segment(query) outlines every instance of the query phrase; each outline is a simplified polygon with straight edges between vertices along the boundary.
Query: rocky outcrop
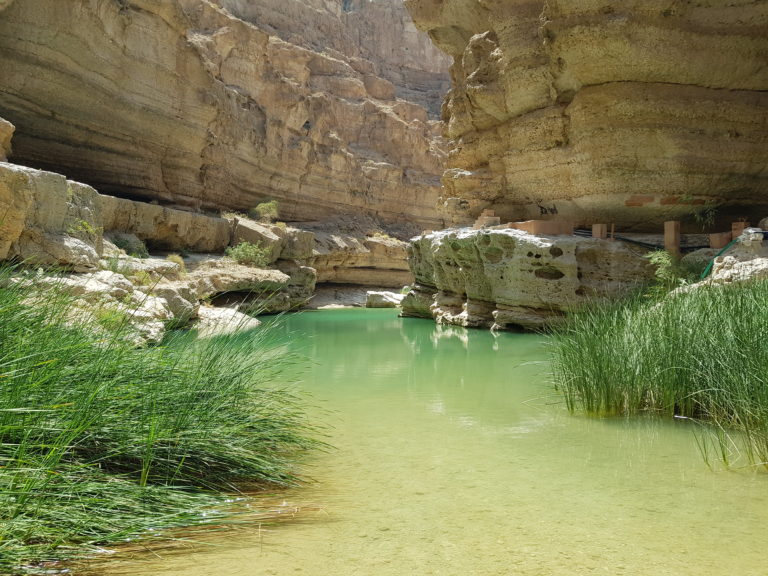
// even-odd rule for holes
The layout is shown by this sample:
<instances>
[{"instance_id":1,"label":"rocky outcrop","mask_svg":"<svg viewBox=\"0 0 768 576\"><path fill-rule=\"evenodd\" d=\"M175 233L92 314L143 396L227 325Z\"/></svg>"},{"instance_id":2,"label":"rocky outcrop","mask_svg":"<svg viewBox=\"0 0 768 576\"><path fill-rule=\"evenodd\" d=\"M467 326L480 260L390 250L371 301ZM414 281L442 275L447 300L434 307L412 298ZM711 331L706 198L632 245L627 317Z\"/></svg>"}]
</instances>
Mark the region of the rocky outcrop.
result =
<instances>
[{"instance_id":1,"label":"rocky outcrop","mask_svg":"<svg viewBox=\"0 0 768 576\"><path fill-rule=\"evenodd\" d=\"M105 330L105 335L118 334L135 345L139 346L151 343L159 343L164 336L166 326L173 318L173 314L164 299L152 295L138 288L122 274L106 270L102 270L91 274L52 276L41 275L35 278L34 286L44 291L52 290L61 294L67 294L71 299L67 313L74 323L86 322L94 331ZM64 305L66 299L59 302Z\"/></svg>"},{"instance_id":2,"label":"rocky outcrop","mask_svg":"<svg viewBox=\"0 0 768 576\"><path fill-rule=\"evenodd\" d=\"M158 278L157 265L143 266L140 259L114 258L109 263L103 260L105 235L134 253L130 246L148 247L153 250L223 253L228 246L244 242L259 244L268 256L267 262L286 272L291 279L279 304L273 302L272 311L295 308L310 296L316 282L399 288L413 280L406 259L406 243L389 237L302 230L286 226L261 223L242 217L221 218L101 195L89 186L66 180L65 176L0 162L0 260L15 259L38 265L81 272L94 271L106 266L119 266L126 271ZM198 290L197 298L205 298L217 292L213 290ZM238 291L234 286L219 291Z\"/></svg>"},{"instance_id":3,"label":"rocky outcrop","mask_svg":"<svg viewBox=\"0 0 768 576\"><path fill-rule=\"evenodd\" d=\"M115 231L134 235L154 249L223 252L230 242L231 222L222 218L166 208L160 206L101 195L89 186L68 180L62 175L0 162L0 260L13 259L23 260L45 266L53 266L83 272L97 269L102 251L103 234Z\"/></svg>"},{"instance_id":4,"label":"rocky outcrop","mask_svg":"<svg viewBox=\"0 0 768 576\"><path fill-rule=\"evenodd\" d=\"M110 195L196 210L248 210L268 198L279 201L279 220L314 221L343 213L371 215L385 222L405 222L418 229L441 225L434 211L443 157L435 127L422 107L395 99L387 81L375 75L375 66L329 51L322 54L283 40L237 18L208 0L71 0L26 0L5 2L0 23L0 58L3 81L0 85L0 114L17 126L12 159L18 163L59 172Z\"/></svg>"},{"instance_id":5,"label":"rocky outcrop","mask_svg":"<svg viewBox=\"0 0 768 576\"><path fill-rule=\"evenodd\" d=\"M327 52L347 60L351 66L362 74L367 88L372 85L379 98L391 100L393 96L416 103L430 111L434 118L438 116L442 99L450 86L448 70L451 60L430 42L428 36L417 30L402 3L398 1L347 0L330 2L323 0L217 0L217 3L233 14L290 43L304 47L316 52Z\"/></svg>"},{"instance_id":6,"label":"rocky outcrop","mask_svg":"<svg viewBox=\"0 0 768 576\"><path fill-rule=\"evenodd\" d=\"M581 223L614 222L621 228L658 230L660 222L671 219L690 220L703 209L716 208L719 220L752 219L767 208L768 154L768 13L764 3L753 0L686 2L659 0L548 0L404 0L418 26L429 33L435 43L455 59L451 71L453 86L444 109L448 135L454 142L441 201L448 223L469 224L484 208L493 208L503 221L556 217Z\"/></svg>"},{"instance_id":7,"label":"rocky outcrop","mask_svg":"<svg viewBox=\"0 0 768 576\"><path fill-rule=\"evenodd\" d=\"M234 309L230 308L221 308L205 306L200 308L198 320L195 327L199 337L209 337L224 334L232 333L238 331L251 330L260 326L261 322L257 319L241 313Z\"/></svg>"},{"instance_id":8,"label":"rocky outcrop","mask_svg":"<svg viewBox=\"0 0 768 576\"><path fill-rule=\"evenodd\" d=\"M168 306L173 312L176 319L183 322L198 318L201 308L198 302L211 300L215 297L220 297L220 302L236 310L240 308L252 315L285 311L299 307L310 299L314 290L314 271L300 269L290 276L282 271L271 269L262 269L241 265L227 258L214 257L207 258L198 264L188 273L180 277L164 279L151 286L151 293L166 300Z\"/></svg>"},{"instance_id":9,"label":"rocky outcrop","mask_svg":"<svg viewBox=\"0 0 768 576\"><path fill-rule=\"evenodd\" d=\"M762 228L748 228L736 240L731 247L713 259L711 273L701 282L685 288L694 289L700 286L706 286L728 284L735 282L741 282L761 278L768 278L768 244L765 240ZM761 221L761 226L768 226L768 220Z\"/></svg>"},{"instance_id":10,"label":"rocky outcrop","mask_svg":"<svg viewBox=\"0 0 768 576\"><path fill-rule=\"evenodd\" d=\"M396 293L388 291L367 291L366 298L365 308L396 308L400 306L405 296L404 294Z\"/></svg>"},{"instance_id":11,"label":"rocky outcrop","mask_svg":"<svg viewBox=\"0 0 768 576\"><path fill-rule=\"evenodd\" d=\"M570 236L533 236L517 229L479 230L463 229L429 234L414 239L410 251L410 265L417 282L402 303L403 316L433 317L440 323L499 329L518 327L536 329L560 320L565 313L596 299L616 297L653 279L653 268L640 250L620 242Z\"/></svg>"},{"instance_id":12,"label":"rocky outcrop","mask_svg":"<svg viewBox=\"0 0 768 576\"><path fill-rule=\"evenodd\" d=\"M242 241L258 244L267 252L269 262L284 270L293 269L297 265L310 267L316 271L317 283L346 284L381 287L401 287L411 282L413 278L407 263L407 243L381 234L369 236L359 233L319 230L305 230L256 222L243 217L235 217L233 245Z\"/></svg>"},{"instance_id":13,"label":"rocky outcrop","mask_svg":"<svg viewBox=\"0 0 768 576\"><path fill-rule=\"evenodd\" d=\"M94 270L98 268L101 245L101 226L98 194L90 187L68 180L62 175L35 170L0 162L0 242L0 260L11 259L25 260L36 265L52 266L82 271Z\"/></svg>"},{"instance_id":14,"label":"rocky outcrop","mask_svg":"<svg viewBox=\"0 0 768 576\"><path fill-rule=\"evenodd\" d=\"M11 151L11 141L15 127L9 122L0 117L0 162L5 162Z\"/></svg>"},{"instance_id":15,"label":"rocky outcrop","mask_svg":"<svg viewBox=\"0 0 768 576\"><path fill-rule=\"evenodd\" d=\"M86 322L96 330L105 329L111 334L117 334L138 346L162 341L168 327L190 326L196 328L201 336L206 336L255 328L260 324L258 320L238 310L239 305L221 308L199 304L214 295L231 291L261 295L265 300L278 295L288 285L289 277L276 270L262 270L238 265L225 259L210 259L190 274L182 273L176 264L162 260L136 262L134 258L124 257L109 265L114 269L106 269L86 274L66 274L55 276L40 274L34 278L33 285L44 290L54 290L71 298L67 314L76 322ZM18 281L30 282L23 275Z\"/></svg>"},{"instance_id":16,"label":"rocky outcrop","mask_svg":"<svg viewBox=\"0 0 768 576\"><path fill-rule=\"evenodd\" d=\"M351 284L365 286L392 288L399 288L412 282L413 278L408 266L407 257L407 243L387 237L364 237L346 234L338 234L317 232L316 236L315 247L307 263L318 271L318 283Z\"/></svg>"}]
</instances>

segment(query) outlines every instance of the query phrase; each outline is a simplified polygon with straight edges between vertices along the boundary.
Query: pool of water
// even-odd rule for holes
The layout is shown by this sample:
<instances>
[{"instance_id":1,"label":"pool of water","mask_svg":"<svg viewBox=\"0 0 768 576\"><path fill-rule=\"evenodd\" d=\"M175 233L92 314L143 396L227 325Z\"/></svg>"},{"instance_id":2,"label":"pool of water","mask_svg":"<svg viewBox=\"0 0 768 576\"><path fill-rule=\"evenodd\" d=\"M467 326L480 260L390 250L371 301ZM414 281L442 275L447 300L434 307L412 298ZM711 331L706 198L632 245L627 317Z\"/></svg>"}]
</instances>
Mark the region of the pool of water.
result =
<instances>
[{"instance_id":1,"label":"pool of water","mask_svg":"<svg viewBox=\"0 0 768 576\"><path fill-rule=\"evenodd\" d=\"M305 574L309 576L496 575L764 575L768 519L768 477L764 474L708 469L698 451L690 423L652 420L601 420L569 415L547 379L546 338L538 335L502 334L435 326L431 321L397 318L395 311L348 310L304 313L287 317L276 331L307 359L300 386L313 397L315 416L328 424L328 440L336 449L314 456L307 469L315 483L279 496L299 511L295 521L211 535L185 550L119 557L98 570L102 574L217 576Z\"/></svg>"}]
</instances>

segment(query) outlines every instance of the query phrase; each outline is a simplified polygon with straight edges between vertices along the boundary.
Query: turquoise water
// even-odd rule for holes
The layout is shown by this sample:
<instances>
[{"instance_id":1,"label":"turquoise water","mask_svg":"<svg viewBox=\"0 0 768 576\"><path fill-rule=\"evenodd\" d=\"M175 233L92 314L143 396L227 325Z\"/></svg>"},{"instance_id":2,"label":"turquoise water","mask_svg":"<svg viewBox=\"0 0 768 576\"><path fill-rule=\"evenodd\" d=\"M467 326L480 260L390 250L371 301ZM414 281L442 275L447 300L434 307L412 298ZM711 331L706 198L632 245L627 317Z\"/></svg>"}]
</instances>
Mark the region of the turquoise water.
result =
<instances>
[{"instance_id":1,"label":"turquoise water","mask_svg":"<svg viewBox=\"0 0 768 576\"><path fill-rule=\"evenodd\" d=\"M698 451L690 422L601 420L569 415L547 380L546 337L526 334L498 334L436 326L431 321L397 318L395 311L345 310L289 315L277 330L288 346L304 355L301 389L312 395L314 417L328 424L328 440L336 449L314 456L305 471L315 480L310 486L280 494L284 510L295 510L295 520L212 535L182 550L114 558L100 574L265 575L538 575L763 575L768 573L764 552L768 539L768 474L708 469Z\"/></svg>"}]
</instances>

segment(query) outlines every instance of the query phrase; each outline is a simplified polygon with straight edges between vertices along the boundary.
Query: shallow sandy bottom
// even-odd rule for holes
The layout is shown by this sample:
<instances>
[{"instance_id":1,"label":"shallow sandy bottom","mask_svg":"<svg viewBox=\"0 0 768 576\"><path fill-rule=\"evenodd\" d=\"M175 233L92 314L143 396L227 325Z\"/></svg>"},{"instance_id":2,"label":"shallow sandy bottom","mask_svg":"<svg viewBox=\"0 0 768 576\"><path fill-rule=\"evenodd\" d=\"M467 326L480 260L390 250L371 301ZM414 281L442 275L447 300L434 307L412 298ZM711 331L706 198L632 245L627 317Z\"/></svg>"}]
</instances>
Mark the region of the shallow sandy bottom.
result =
<instances>
[{"instance_id":1,"label":"shallow sandy bottom","mask_svg":"<svg viewBox=\"0 0 768 576\"><path fill-rule=\"evenodd\" d=\"M545 345L542 336L485 333L441 328L427 321L395 319L395 311L310 312L289 318L285 331L300 331L304 336L286 336L309 357L302 387L321 405L317 415L332 426L329 440L338 449L315 457L308 471L317 481L313 486L280 495L290 505L300 508L296 521L208 535L204 543L177 551L119 557L97 567L99 574L218 576L255 575L506 575L557 576L595 574L706 576L766 574L765 551L768 516L768 475L708 469L698 451L690 422L599 420L569 415L546 380Z\"/></svg>"}]
</instances>

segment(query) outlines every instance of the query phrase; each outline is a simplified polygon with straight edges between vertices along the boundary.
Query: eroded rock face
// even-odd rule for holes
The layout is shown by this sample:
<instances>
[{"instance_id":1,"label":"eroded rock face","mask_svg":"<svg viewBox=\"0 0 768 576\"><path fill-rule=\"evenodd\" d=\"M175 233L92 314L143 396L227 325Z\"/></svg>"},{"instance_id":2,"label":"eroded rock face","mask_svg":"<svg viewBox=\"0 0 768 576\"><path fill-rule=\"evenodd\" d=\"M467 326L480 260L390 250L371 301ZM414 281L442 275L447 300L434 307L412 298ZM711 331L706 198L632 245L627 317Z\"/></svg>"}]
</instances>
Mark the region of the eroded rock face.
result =
<instances>
[{"instance_id":1,"label":"eroded rock face","mask_svg":"<svg viewBox=\"0 0 768 576\"><path fill-rule=\"evenodd\" d=\"M493 208L503 221L556 216L582 223L613 222L622 228L655 229L664 220L689 218L704 206L716 206L721 220L752 218L766 209L768 150L768 66L768 10L764 2L744 0L726 3L719 0L680 3L657 0L404 0L418 26L429 33L435 43L455 59L451 71L453 87L443 111L454 146L443 181L443 206L448 223L469 224L484 208Z\"/></svg>"},{"instance_id":2,"label":"eroded rock face","mask_svg":"<svg viewBox=\"0 0 768 576\"><path fill-rule=\"evenodd\" d=\"M316 0L215 0L231 13L290 43L302 46L316 52L334 52L348 60L351 66L361 73L367 90L377 98L391 100L395 96L420 105L428 110L434 117L438 117L442 98L451 86L448 71L450 59L433 45L426 35L417 30L400 0L342 0L338 1Z\"/></svg>"},{"instance_id":3,"label":"eroded rock face","mask_svg":"<svg viewBox=\"0 0 768 576\"><path fill-rule=\"evenodd\" d=\"M133 234L153 248L165 250L182 250L223 252L230 242L232 224L226 219L166 208L160 206L101 195L89 186L66 179L63 175L0 162L0 260L15 258L46 266L54 266L82 272L97 269L102 252L104 232L114 231Z\"/></svg>"},{"instance_id":4,"label":"eroded rock face","mask_svg":"<svg viewBox=\"0 0 768 576\"><path fill-rule=\"evenodd\" d=\"M350 235L317 232L312 256L306 261L317 270L317 283L347 284L378 287L399 288L412 282L413 278L408 266L407 257L407 243L395 239L383 237L362 237Z\"/></svg>"},{"instance_id":5,"label":"eroded rock face","mask_svg":"<svg viewBox=\"0 0 768 576\"><path fill-rule=\"evenodd\" d=\"M232 209L246 211L268 198L279 201L281 221L319 220L343 212L372 215L386 222L406 221L426 229L441 225L434 210L443 158L435 127L421 106L392 99L393 91L362 58L354 61L332 52L321 54L280 39L235 17L208 0L71 0L27 0L8 4L0 17L0 114L16 126L13 161L58 172L96 187L101 193L200 210Z\"/></svg>"},{"instance_id":6,"label":"eroded rock face","mask_svg":"<svg viewBox=\"0 0 768 576\"><path fill-rule=\"evenodd\" d=\"M27 261L31 264L83 272L94 271L106 266L118 268L127 273L148 276L154 281L171 273L172 263L139 260L114 254L114 246L105 252L105 234L110 239L131 238L137 243L145 242L151 249L214 253L222 254L229 245L245 241L261 245L269 255L268 262L287 272L288 276L273 270L280 278L281 301L272 303L270 310L279 311L297 307L311 296L315 282L398 288L413 281L406 259L406 243L393 238L303 230L285 226L269 225L238 217L227 219L101 195L91 187L68 180L62 175L0 162L0 260L15 259ZM244 288L231 284L226 269L217 280L226 283L218 289L199 289L191 299L195 301L220 292L256 289L247 272Z\"/></svg>"},{"instance_id":7,"label":"eroded rock face","mask_svg":"<svg viewBox=\"0 0 768 576\"><path fill-rule=\"evenodd\" d=\"M490 327L504 329L517 326L534 329L561 319L565 312L573 310L594 298L613 298L653 279L653 268L640 250L619 242L571 236L533 236L519 230L475 230L465 229L432 233L413 240L410 251L410 265L416 280L415 286L402 302L404 316L435 317L437 322L472 327Z\"/></svg>"},{"instance_id":8,"label":"eroded rock face","mask_svg":"<svg viewBox=\"0 0 768 576\"><path fill-rule=\"evenodd\" d=\"M35 265L62 267L84 272L98 269L101 244L100 215L98 195L91 187L66 180L62 175L40 171L0 162L0 249L0 260L11 259L26 260Z\"/></svg>"}]
</instances>

